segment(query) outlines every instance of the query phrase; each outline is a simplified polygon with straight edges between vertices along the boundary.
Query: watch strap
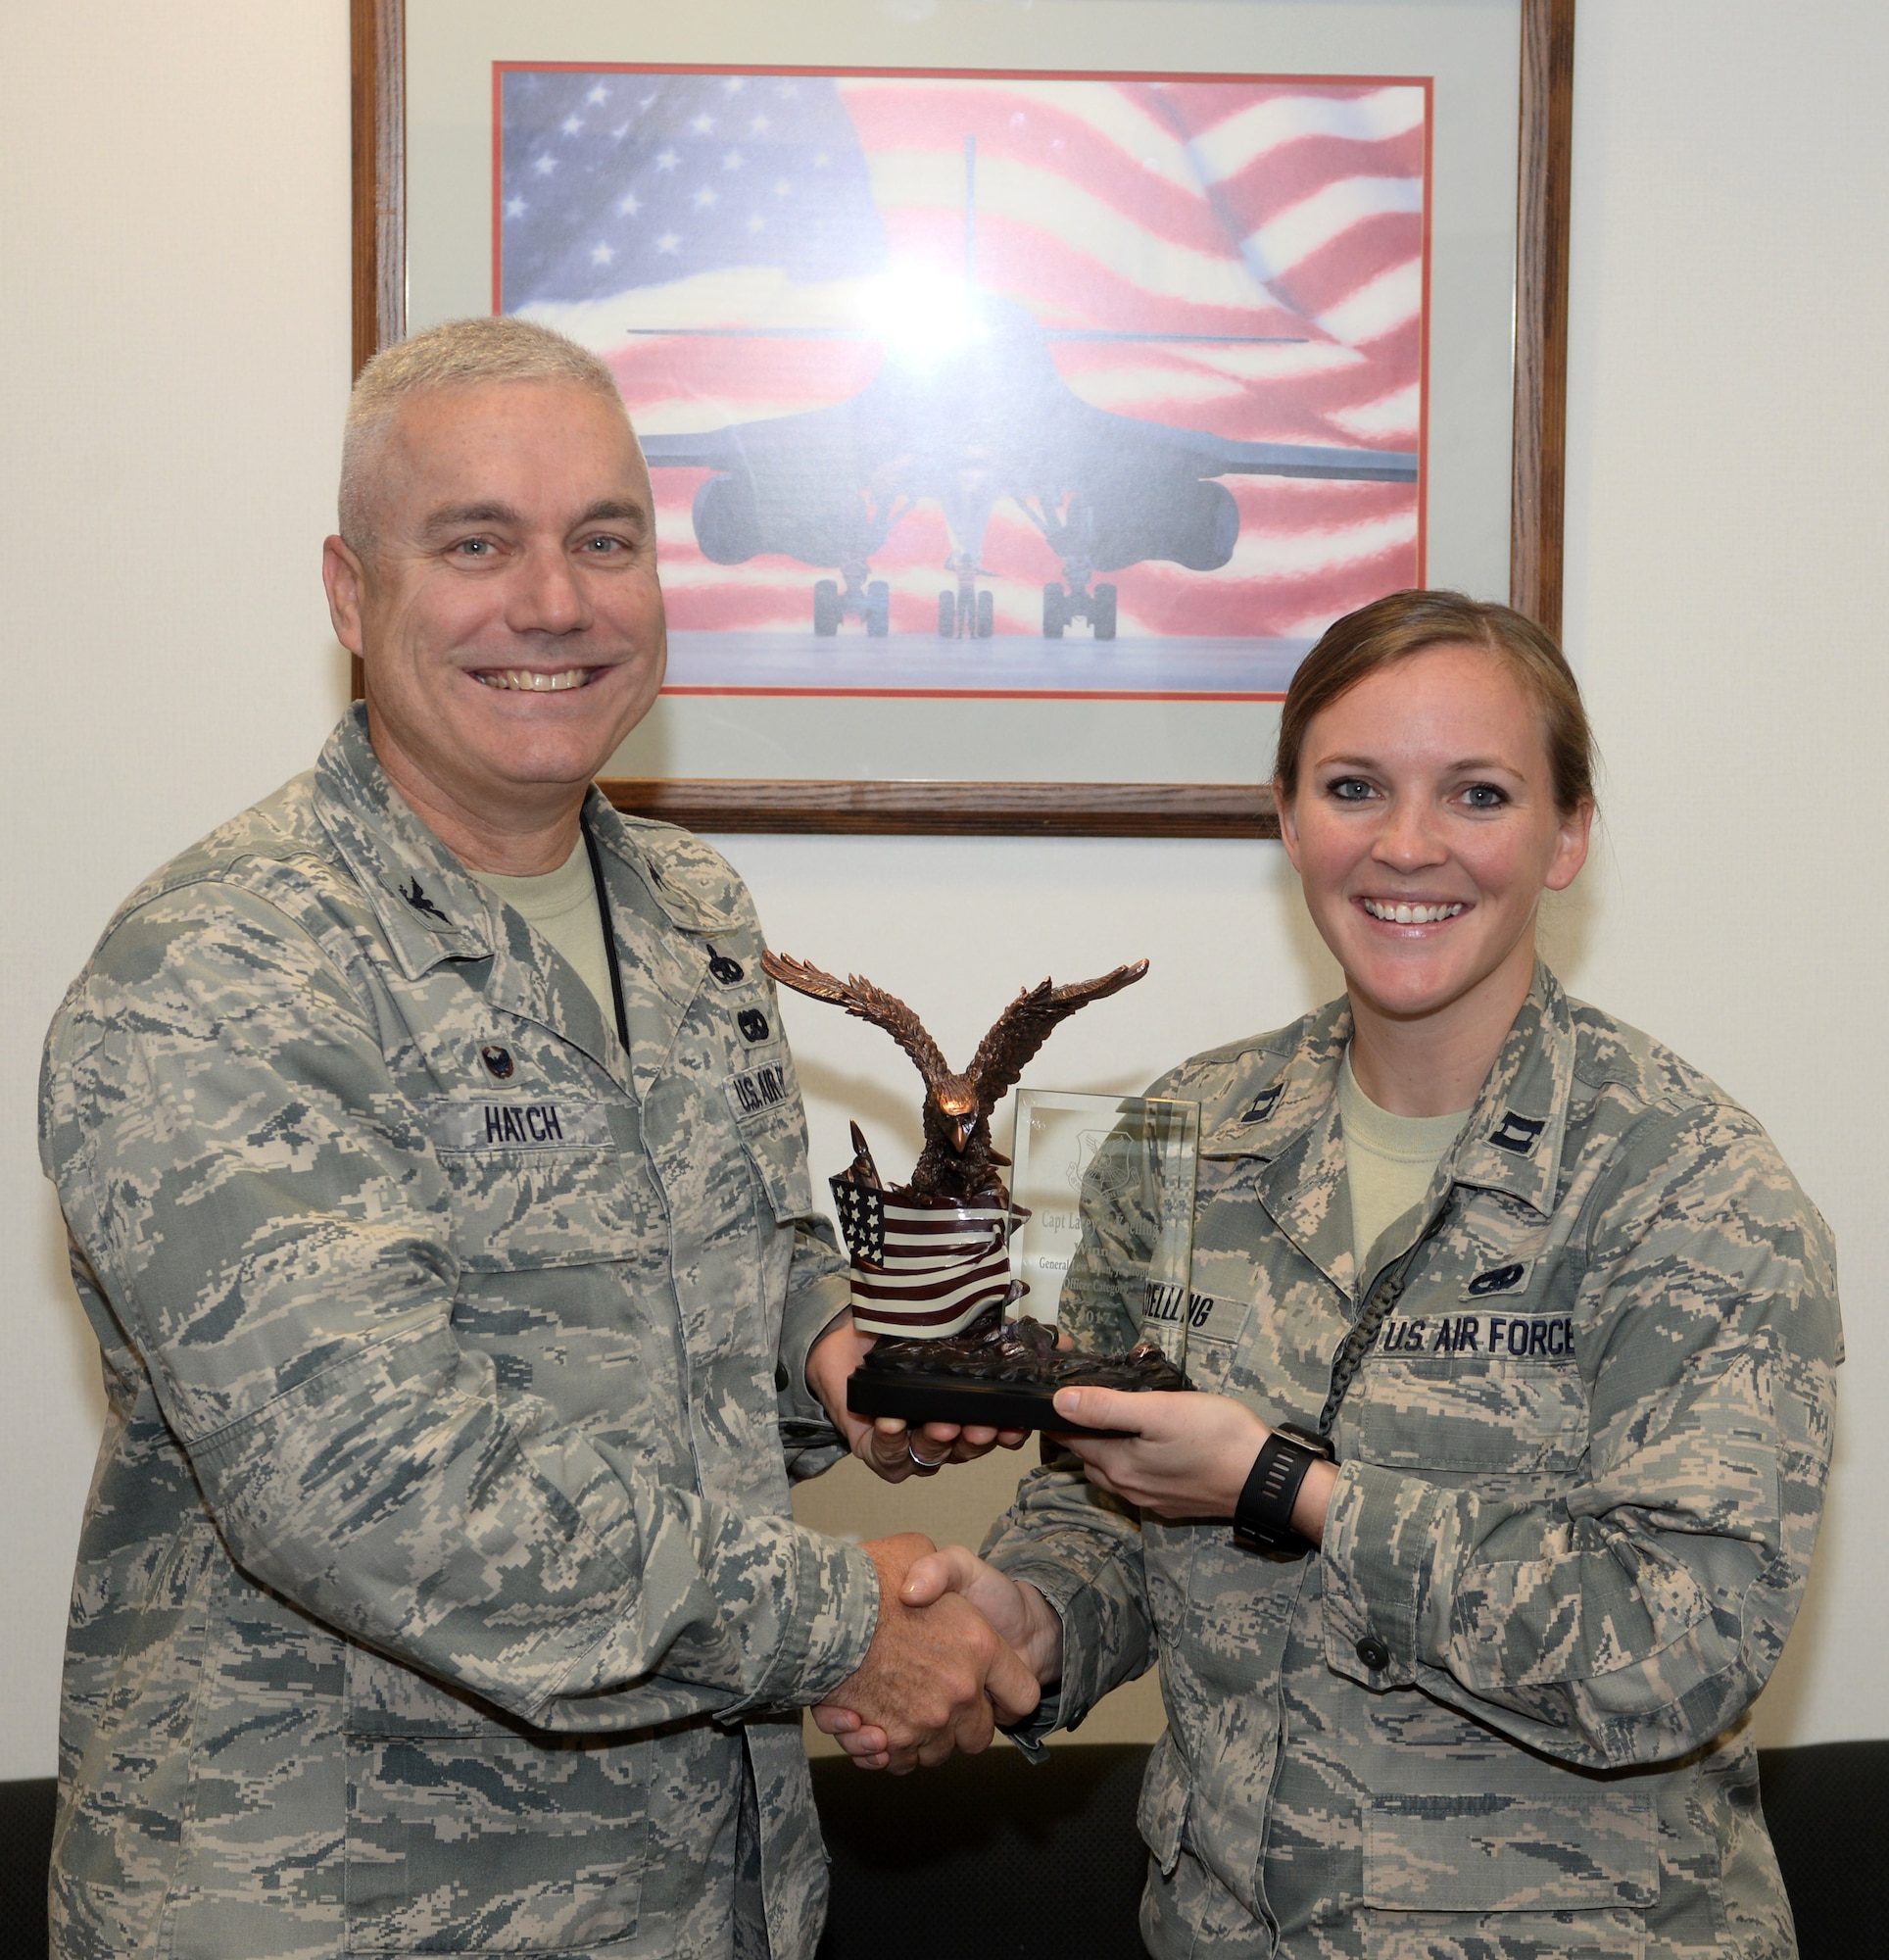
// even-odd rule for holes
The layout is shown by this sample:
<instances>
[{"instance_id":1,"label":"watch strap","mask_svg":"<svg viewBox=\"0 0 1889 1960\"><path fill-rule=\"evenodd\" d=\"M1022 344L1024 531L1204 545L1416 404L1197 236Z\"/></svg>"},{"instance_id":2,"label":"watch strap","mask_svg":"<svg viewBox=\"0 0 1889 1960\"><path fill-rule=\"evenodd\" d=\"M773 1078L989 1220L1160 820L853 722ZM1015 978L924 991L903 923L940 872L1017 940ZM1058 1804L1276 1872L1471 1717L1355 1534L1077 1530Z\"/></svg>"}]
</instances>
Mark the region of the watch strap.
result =
<instances>
[{"instance_id":1,"label":"watch strap","mask_svg":"<svg viewBox=\"0 0 1889 1960\"><path fill-rule=\"evenodd\" d=\"M1334 1461L1335 1451L1329 1438L1321 1437L1287 1424L1275 1428L1261 1447L1235 1507L1234 1532L1235 1542L1250 1548L1300 1554L1309 1549L1309 1543L1292 1527L1291 1518L1298 1493L1313 1461Z\"/></svg>"}]
</instances>

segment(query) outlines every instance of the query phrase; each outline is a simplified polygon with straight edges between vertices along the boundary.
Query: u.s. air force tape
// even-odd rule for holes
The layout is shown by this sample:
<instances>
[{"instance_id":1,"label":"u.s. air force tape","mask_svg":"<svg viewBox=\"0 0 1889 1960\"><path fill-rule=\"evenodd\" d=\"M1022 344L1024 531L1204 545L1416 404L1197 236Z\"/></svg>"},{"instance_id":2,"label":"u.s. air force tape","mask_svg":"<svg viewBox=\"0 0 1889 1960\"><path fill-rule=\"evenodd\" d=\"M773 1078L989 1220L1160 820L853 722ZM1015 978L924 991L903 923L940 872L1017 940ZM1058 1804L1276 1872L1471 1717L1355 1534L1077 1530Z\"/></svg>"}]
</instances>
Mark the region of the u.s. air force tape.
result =
<instances>
[{"instance_id":1,"label":"u.s. air force tape","mask_svg":"<svg viewBox=\"0 0 1889 1960\"><path fill-rule=\"evenodd\" d=\"M788 1102L789 1096L784 1064L770 1061L731 1077L726 1086L729 1102L738 1120L757 1114Z\"/></svg>"},{"instance_id":2,"label":"u.s. air force tape","mask_svg":"<svg viewBox=\"0 0 1889 1960\"><path fill-rule=\"evenodd\" d=\"M530 1102L520 1100L477 1101L435 1099L421 1104L425 1125L436 1148L443 1152L471 1152L609 1147L613 1141L605 1107L602 1102L565 1100Z\"/></svg>"}]
</instances>

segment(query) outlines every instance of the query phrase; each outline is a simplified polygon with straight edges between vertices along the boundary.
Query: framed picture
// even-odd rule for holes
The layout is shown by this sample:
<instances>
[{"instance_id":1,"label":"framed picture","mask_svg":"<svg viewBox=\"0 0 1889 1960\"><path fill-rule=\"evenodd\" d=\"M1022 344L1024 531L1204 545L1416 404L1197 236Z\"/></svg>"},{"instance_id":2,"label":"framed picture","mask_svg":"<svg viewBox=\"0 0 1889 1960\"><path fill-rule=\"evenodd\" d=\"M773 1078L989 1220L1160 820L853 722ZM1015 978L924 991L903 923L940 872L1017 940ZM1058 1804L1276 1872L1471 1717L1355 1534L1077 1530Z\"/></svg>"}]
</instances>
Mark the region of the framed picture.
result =
<instances>
[{"instance_id":1,"label":"framed picture","mask_svg":"<svg viewBox=\"0 0 1889 1960\"><path fill-rule=\"evenodd\" d=\"M485 310L541 320L592 347L615 374L652 465L671 643L664 693L605 778L619 807L707 829L1276 835L1265 777L1284 685L1325 623L1380 593L1417 583L1457 585L1558 625L1573 0L820 0L787 11L758 0L706 0L667 21L604 0L354 0L357 361L412 328Z\"/></svg>"}]
</instances>

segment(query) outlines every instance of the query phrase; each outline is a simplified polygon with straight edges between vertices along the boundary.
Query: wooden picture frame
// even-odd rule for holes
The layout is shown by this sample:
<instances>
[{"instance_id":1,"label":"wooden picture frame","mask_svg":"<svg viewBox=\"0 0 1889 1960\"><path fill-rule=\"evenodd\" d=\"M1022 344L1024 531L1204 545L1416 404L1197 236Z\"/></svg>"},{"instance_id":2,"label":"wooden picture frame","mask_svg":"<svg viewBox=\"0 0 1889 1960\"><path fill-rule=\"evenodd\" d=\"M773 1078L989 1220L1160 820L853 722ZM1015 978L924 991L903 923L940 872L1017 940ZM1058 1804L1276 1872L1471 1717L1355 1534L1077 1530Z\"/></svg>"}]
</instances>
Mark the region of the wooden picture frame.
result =
<instances>
[{"instance_id":1,"label":"wooden picture frame","mask_svg":"<svg viewBox=\"0 0 1889 1960\"><path fill-rule=\"evenodd\" d=\"M602 785L618 808L708 831L1276 837L1279 827L1268 790L1252 783L1111 783L709 779L609 779ZM1568 259L1574 0L1519 0L1521 59L1517 195L1513 448L1510 505L1510 604L1558 633L1562 602ZM351 0L353 145L353 347L356 368L406 332L407 250L406 0Z\"/></svg>"}]
</instances>

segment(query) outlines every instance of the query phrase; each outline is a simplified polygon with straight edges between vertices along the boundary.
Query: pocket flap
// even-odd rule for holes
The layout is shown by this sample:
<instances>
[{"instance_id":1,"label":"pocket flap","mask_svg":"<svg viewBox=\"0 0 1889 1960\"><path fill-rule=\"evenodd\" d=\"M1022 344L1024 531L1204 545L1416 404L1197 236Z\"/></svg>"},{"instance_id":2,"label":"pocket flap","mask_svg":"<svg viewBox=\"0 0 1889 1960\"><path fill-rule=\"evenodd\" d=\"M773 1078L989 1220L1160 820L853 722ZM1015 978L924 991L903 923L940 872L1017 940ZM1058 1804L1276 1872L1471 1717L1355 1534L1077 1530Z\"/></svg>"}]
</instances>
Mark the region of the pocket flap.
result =
<instances>
[{"instance_id":1,"label":"pocket flap","mask_svg":"<svg viewBox=\"0 0 1889 1960\"><path fill-rule=\"evenodd\" d=\"M451 1191L453 1251L463 1267L474 1273L501 1273L638 1258L651 1247L658 1213L645 1163L613 1149L588 1149L454 1152L440 1157Z\"/></svg>"},{"instance_id":2,"label":"pocket flap","mask_svg":"<svg viewBox=\"0 0 1889 1960\"><path fill-rule=\"evenodd\" d=\"M1574 1790L1566 1800L1549 1802L1485 1793L1380 1795L1365 1814L1364 1895L1367 1906L1430 1911L1478 1912L1652 1905L1659 1894L1656 1827L1651 1797L1632 1792Z\"/></svg>"}]
</instances>

